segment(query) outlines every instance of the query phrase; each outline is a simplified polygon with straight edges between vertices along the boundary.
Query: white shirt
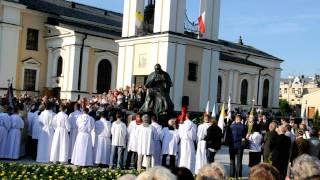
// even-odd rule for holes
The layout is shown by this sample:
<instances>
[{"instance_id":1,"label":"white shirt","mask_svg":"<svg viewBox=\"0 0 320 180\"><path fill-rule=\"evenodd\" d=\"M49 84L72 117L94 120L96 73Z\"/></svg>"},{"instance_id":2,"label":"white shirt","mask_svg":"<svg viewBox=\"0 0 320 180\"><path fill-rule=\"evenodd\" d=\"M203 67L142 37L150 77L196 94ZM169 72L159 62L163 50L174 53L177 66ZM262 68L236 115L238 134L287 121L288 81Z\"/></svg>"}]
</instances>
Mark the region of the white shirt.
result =
<instances>
[{"instance_id":1,"label":"white shirt","mask_svg":"<svg viewBox=\"0 0 320 180\"><path fill-rule=\"evenodd\" d=\"M137 149L137 153L140 155L153 155L154 153L154 143L156 136L156 129L152 126L150 125L146 127L147 126L141 125L137 130L137 134L136 132L137 138L137 142L138 144Z\"/></svg>"},{"instance_id":2,"label":"white shirt","mask_svg":"<svg viewBox=\"0 0 320 180\"><path fill-rule=\"evenodd\" d=\"M126 139L127 133L126 125L122 122L118 120L114 122L113 121L111 130L112 138L112 146L120 146L125 147L126 143Z\"/></svg>"},{"instance_id":3,"label":"white shirt","mask_svg":"<svg viewBox=\"0 0 320 180\"><path fill-rule=\"evenodd\" d=\"M248 139L249 139L250 145L250 151L253 152L261 152L261 148L263 137L259 132L254 132L254 133L250 135Z\"/></svg>"},{"instance_id":4,"label":"white shirt","mask_svg":"<svg viewBox=\"0 0 320 180\"><path fill-rule=\"evenodd\" d=\"M175 155L176 157L178 150L178 144L180 139L179 136L178 130L174 129L175 130L168 130L170 129L166 127L162 130L161 134L160 139L162 142L162 154Z\"/></svg>"}]
</instances>

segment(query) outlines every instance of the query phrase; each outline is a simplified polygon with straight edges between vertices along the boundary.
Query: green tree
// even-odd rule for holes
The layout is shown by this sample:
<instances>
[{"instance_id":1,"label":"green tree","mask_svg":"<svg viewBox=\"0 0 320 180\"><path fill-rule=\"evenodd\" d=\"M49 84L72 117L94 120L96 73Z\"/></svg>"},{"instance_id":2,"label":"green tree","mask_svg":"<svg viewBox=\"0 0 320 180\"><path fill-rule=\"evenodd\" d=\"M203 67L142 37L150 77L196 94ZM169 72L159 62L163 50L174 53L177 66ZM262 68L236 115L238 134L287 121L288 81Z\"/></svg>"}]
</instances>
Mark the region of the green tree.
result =
<instances>
[{"instance_id":1,"label":"green tree","mask_svg":"<svg viewBox=\"0 0 320 180\"><path fill-rule=\"evenodd\" d=\"M287 100L281 100L279 101L279 105L280 111L282 116L288 116L292 113L292 109L289 104Z\"/></svg>"}]
</instances>

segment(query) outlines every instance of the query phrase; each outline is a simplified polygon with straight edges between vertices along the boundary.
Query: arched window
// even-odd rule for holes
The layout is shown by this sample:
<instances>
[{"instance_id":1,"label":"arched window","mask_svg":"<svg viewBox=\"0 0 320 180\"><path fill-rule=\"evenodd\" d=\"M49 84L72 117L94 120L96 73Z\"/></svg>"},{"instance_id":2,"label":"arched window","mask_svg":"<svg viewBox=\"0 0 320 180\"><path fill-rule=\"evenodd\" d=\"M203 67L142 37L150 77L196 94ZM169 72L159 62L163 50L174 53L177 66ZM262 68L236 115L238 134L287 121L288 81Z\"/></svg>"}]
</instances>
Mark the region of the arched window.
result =
<instances>
[{"instance_id":1,"label":"arched window","mask_svg":"<svg viewBox=\"0 0 320 180\"><path fill-rule=\"evenodd\" d=\"M61 56L58 58L57 64L56 75L57 77L61 77L62 73L63 65L63 60Z\"/></svg>"},{"instance_id":2,"label":"arched window","mask_svg":"<svg viewBox=\"0 0 320 180\"><path fill-rule=\"evenodd\" d=\"M263 97L262 104L263 108L267 108L268 107L269 99L269 89L270 83L268 79L266 79L265 81L264 79L263 92Z\"/></svg>"},{"instance_id":3,"label":"arched window","mask_svg":"<svg viewBox=\"0 0 320 180\"><path fill-rule=\"evenodd\" d=\"M218 84L217 88L218 86L217 93L217 102L220 103L221 102L222 88L222 80L221 76L218 76Z\"/></svg>"},{"instance_id":4,"label":"arched window","mask_svg":"<svg viewBox=\"0 0 320 180\"><path fill-rule=\"evenodd\" d=\"M99 93L100 94L109 90L111 85L112 67L112 66L109 60L105 59L104 59L100 61L98 66L97 81L97 85L96 90L97 88L97 93Z\"/></svg>"},{"instance_id":5,"label":"arched window","mask_svg":"<svg viewBox=\"0 0 320 180\"><path fill-rule=\"evenodd\" d=\"M240 100L242 105L247 105L248 97L248 81L245 79L244 79L241 84L241 95Z\"/></svg>"}]
</instances>

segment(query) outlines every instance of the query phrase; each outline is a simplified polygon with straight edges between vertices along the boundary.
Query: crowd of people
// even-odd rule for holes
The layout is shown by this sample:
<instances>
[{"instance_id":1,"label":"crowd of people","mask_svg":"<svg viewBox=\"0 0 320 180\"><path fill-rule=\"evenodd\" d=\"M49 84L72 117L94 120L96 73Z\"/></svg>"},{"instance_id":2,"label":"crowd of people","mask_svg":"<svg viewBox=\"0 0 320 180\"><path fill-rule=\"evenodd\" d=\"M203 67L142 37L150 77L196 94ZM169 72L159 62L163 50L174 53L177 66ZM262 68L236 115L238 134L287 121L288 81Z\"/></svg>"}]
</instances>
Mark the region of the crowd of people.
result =
<instances>
[{"instance_id":1,"label":"crowd of people","mask_svg":"<svg viewBox=\"0 0 320 180\"><path fill-rule=\"evenodd\" d=\"M190 112L186 114L181 121L174 118L167 119L165 123L159 123L156 114L139 112L139 107L143 104L145 95L144 90L139 88L133 96L129 89L110 92L105 94L94 96L89 100L85 98L77 102L63 101L53 98L33 98L26 96L15 98L9 106L5 98L1 99L0 110L0 158L9 159L18 159L28 155L40 163L57 163L66 164L70 163L79 166L96 166L125 169L134 168L140 170L160 166L168 168L173 171L179 167L183 167L190 171L192 175L197 174L199 179L208 175L227 177L222 167L215 163L215 156L223 143L228 146L231 165L230 176L237 178L242 177L242 160L244 149L249 149L249 167L260 167L251 169L253 174L260 174L263 168L271 173L276 172L280 178L295 176L304 176L295 167L294 163L298 157L304 154L310 154L302 160L312 159L315 164L319 163L320 149L320 131L313 128L311 124L305 121L297 122L293 119L282 119L278 121L268 114L257 112L252 109L250 113L233 112L232 119L225 122L225 128L221 129L217 124L216 118L204 113L201 124L196 124L192 121ZM316 178L320 178L319 167L318 171L308 169ZM154 168L144 173L156 173L164 171L150 171ZM300 162L297 166L302 166Z\"/></svg>"}]
</instances>

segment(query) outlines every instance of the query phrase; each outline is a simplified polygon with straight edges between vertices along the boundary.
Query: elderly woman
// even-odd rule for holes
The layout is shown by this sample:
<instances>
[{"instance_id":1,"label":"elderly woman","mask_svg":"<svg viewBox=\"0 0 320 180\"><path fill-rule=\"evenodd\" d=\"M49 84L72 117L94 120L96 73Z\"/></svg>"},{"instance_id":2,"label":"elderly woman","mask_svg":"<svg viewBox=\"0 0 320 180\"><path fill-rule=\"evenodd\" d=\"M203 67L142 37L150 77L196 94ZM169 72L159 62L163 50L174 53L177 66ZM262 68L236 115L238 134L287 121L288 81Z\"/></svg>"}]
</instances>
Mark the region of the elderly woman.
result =
<instances>
[{"instance_id":1,"label":"elderly woman","mask_svg":"<svg viewBox=\"0 0 320 180\"><path fill-rule=\"evenodd\" d=\"M203 166L199 171L196 180L202 180L213 179L226 180L227 178L227 176L224 169L223 165L222 165L218 163L214 163Z\"/></svg>"},{"instance_id":2,"label":"elderly woman","mask_svg":"<svg viewBox=\"0 0 320 180\"><path fill-rule=\"evenodd\" d=\"M299 156L294 162L291 171L292 172L291 177L295 180L305 180L307 179L312 180L316 180L320 179L320 160L315 157L310 156L306 154Z\"/></svg>"}]
</instances>

